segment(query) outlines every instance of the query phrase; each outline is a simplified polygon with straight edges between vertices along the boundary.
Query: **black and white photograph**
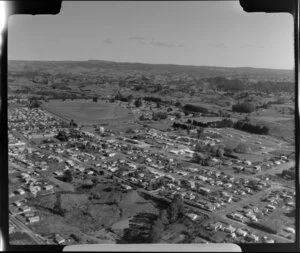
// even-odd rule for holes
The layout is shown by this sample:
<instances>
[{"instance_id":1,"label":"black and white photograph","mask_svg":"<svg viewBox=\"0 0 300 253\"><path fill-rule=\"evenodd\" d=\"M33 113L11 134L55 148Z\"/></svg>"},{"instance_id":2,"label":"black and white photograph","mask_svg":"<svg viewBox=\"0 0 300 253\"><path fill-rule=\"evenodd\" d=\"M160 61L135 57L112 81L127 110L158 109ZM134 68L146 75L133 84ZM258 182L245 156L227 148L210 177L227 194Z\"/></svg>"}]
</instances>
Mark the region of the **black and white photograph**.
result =
<instances>
[{"instance_id":1,"label":"black and white photograph","mask_svg":"<svg viewBox=\"0 0 300 253\"><path fill-rule=\"evenodd\" d=\"M8 101L9 245L143 244L207 244L216 243L253 244L296 243L296 175L295 90L294 19L289 13L246 13L238 1L63 1L59 15L12 15L8 21L8 58L7 73Z\"/></svg>"}]
</instances>

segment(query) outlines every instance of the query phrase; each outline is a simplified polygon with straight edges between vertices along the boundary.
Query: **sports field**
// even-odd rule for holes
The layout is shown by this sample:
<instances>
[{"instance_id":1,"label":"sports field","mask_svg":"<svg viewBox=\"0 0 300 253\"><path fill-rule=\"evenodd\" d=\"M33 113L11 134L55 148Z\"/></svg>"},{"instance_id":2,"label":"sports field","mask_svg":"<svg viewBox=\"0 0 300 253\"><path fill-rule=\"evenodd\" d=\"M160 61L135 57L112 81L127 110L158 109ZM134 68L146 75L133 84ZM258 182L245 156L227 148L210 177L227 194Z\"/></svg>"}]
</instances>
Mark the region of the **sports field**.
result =
<instances>
[{"instance_id":1,"label":"sports field","mask_svg":"<svg viewBox=\"0 0 300 253\"><path fill-rule=\"evenodd\" d=\"M114 122L131 120L135 117L125 108L120 107L117 103L110 103L102 101L94 102L90 100L79 99L74 101L68 100L64 101L60 100L51 100L50 102L44 103L42 107L49 112L66 120L70 120L72 119L78 124L97 124Z\"/></svg>"}]
</instances>

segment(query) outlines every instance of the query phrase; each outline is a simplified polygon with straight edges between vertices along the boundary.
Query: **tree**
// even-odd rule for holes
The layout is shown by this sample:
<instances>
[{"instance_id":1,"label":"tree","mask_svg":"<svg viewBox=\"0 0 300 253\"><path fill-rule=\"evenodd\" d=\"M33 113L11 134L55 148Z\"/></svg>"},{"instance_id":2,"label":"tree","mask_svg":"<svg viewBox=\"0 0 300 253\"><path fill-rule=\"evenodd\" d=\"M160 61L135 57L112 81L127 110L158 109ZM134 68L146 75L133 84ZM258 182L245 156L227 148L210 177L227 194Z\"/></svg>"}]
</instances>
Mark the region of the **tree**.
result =
<instances>
[{"instance_id":1,"label":"tree","mask_svg":"<svg viewBox=\"0 0 300 253\"><path fill-rule=\"evenodd\" d=\"M225 147L224 149L224 153L227 154L231 155L233 153L233 149L231 148Z\"/></svg>"},{"instance_id":2,"label":"tree","mask_svg":"<svg viewBox=\"0 0 300 253\"><path fill-rule=\"evenodd\" d=\"M197 138L200 138L201 136L204 132L204 128L203 127L199 127L197 130Z\"/></svg>"},{"instance_id":3,"label":"tree","mask_svg":"<svg viewBox=\"0 0 300 253\"><path fill-rule=\"evenodd\" d=\"M180 194L176 194L173 199L169 206L168 211L169 219L171 223L176 221L177 220L181 217L183 216L184 212L184 204Z\"/></svg>"},{"instance_id":4,"label":"tree","mask_svg":"<svg viewBox=\"0 0 300 253\"><path fill-rule=\"evenodd\" d=\"M181 108L182 106L180 102L178 100L175 104L176 107Z\"/></svg>"},{"instance_id":5,"label":"tree","mask_svg":"<svg viewBox=\"0 0 300 253\"><path fill-rule=\"evenodd\" d=\"M162 224L167 225L169 224L169 219L168 214L166 209L163 209L160 211L159 218L161 220Z\"/></svg>"},{"instance_id":6,"label":"tree","mask_svg":"<svg viewBox=\"0 0 300 253\"><path fill-rule=\"evenodd\" d=\"M179 112L175 112L174 114L177 119L180 119L181 118L181 114Z\"/></svg>"},{"instance_id":7,"label":"tree","mask_svg":"<svg viewBox=\"0 0 300 253\"><path fill-rule=\"evenodd\" d=\"M205 150L205 146L203 144L199 143L197 143L195 147L195 151L198 152L203 152Z\"/></svg>"},{"instance_id":8,"label":"tree","mask_svg":"<svg viewBox=\"0 0 300 253\"><path fill-rule=\"evenodd\" d=\"M219 147L216 152L216 157L220 157L219 158L223 157L224 153L224 149L223 149Z\"/></svg>"},{"instance_id":9,"label":"tree","mask_svg":"<svg viewBox=\"0 0 300 253\"><path fill-rule=\"evenodd\" d=\"M77 127L77 125L72 118L69 124L71 127Z\"/></svg>"},{"instance_id":10,"label":"tree","mask_svg":"<svg viewBox=\"0 0 300 253\"><path fill-rule=\"evenodd\" d=\"M35 97L30 97L29 100L29 107L32 108L36 108L41 107L39 106L43 103L40 101Z\"/></svg>"},{"instance_id":11,"label":"tree","mask_svg":"<svg viewBox=\"0 0 300 253\"><path fill-rule=\"evenodd\" d=\"M143 99L139 98L135 100L134 105L137 107L141 107L142 105L142 100Z\"/></svg>"},{"instance_id":12,"label":"tree","mask_svg":"<svg viewBox=\"0 0 300 253\"><path fill-rule=\"evenodd\" d=\"M204 154L195 152L193 155L192 160L194 163L201 164L204 159L205 161L205 157Z\"/></svg>"},{"instance_id":13,"label":"tree","mask_svg":"<svg viewBox=\"0 0 300 253\"><path fill-rule=\"evenodd\" d=\"M168 116L168 114L164 112L157 112L152 114L154 115L152 116L153 120L157 120L166 119Z\"/></svg>"},{"instance_id":14,"label":"tree","mask_svg":"<svg viewBox=\"0 0 300 253\"><path fill-rule=\"evenodd\" d=\"M98 97L94 96L92 100L94 101L92 102L98 102Z\"/></svg>"},{"instance_id":15,"label":"tree","mask_svg":"<svg viewBox=\"0 0 300 253\"><path fill-rule=\"evenodd\" d=\"M249 153L251 150L249 146L247 144L243 143L239 143L234 150L235 152L240 153Z\"/></svg>"},{"instance_id":16,"label":"tree","mask_svg":"<svg viewBox=\"0 0 300 253\"><path fill-rule=\"evenodd\" d=\"M63 177L65 182L72 182L73 178L72 176L72 172L70 170L66 170L64 173L64 176Z\"/></svg>"},{"instance_id":17,"label":"tree","mask_svg":"<svg viewBox=\"0 0 300 253\"><path fill-rule=\"evenodd\" d=\"M249 102L245 102L243 103L239 103L232 106L232 111L236 112L245 113L250 113L254 111L255 111L256 107L253 103Z\"/></svg>"},{"instance_id":18,"label":"tree","mask_svg":"<svg viewBox=\"0 0 300 253\"><path fill-rule=\"evenodd\" d=\"M130 94L127 98L127 102L130 102L128 103L132 102L133 98L134 98L133 95Z\"/></svg>"}]
</instances>

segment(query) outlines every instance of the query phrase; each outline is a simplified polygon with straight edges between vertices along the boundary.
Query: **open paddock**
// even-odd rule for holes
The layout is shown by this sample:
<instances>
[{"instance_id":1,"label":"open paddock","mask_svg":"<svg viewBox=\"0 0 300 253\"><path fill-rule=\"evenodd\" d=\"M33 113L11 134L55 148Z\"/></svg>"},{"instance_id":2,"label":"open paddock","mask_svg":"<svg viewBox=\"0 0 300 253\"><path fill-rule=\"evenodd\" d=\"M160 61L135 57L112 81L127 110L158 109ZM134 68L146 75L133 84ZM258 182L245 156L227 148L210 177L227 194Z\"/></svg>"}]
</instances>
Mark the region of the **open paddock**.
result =
<instances>
[{"instance_id":1,"label":"open paddock","mask_svg":"<svg viewBox=\"0 0 300 253\"><path fill-rule=\"evenodd\" d=\"M94 102L90 100L77 99L72 101L68 100L64 101L60 100L51 100L50 102L44 103L42 107L46 110L55 115L69 122L72 118L76 123L83 125L84 124L98 124L110 122L115 122L133 120L134 118L132 114L126 109L121 107L116 103L111 103L99 100L98 102Z\"/></svg>"}]
</instances>

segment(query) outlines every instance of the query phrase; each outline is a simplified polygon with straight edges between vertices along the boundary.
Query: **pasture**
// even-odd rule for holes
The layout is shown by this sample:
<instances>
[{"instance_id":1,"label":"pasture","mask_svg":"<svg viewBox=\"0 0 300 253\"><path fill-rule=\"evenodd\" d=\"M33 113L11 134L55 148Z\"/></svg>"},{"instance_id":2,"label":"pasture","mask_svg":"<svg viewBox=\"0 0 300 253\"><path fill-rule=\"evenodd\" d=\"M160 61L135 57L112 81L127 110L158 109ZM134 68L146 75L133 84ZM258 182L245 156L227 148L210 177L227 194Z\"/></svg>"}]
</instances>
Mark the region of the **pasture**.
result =
<instances>
[{"instance_id":1,"label":"pasture","mask_svg":"<svg viewBox=\"0 0 300 253\"><path fill-rule=\"evenodd\" d=\"M43 108L53 114L69 122L72 118L77 124L83 125L88 124L98 124L112 122L126 121L131 120L135 117L125 108L120 107L117 103L110 103L102 101L94 102L90 100L79 99L75 100L68 100L64 101L60 100L52 100L49 102L43 104Z\"/></svg>"}]
</instances>

